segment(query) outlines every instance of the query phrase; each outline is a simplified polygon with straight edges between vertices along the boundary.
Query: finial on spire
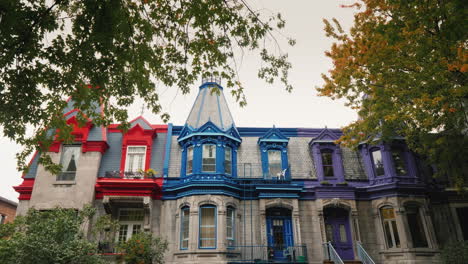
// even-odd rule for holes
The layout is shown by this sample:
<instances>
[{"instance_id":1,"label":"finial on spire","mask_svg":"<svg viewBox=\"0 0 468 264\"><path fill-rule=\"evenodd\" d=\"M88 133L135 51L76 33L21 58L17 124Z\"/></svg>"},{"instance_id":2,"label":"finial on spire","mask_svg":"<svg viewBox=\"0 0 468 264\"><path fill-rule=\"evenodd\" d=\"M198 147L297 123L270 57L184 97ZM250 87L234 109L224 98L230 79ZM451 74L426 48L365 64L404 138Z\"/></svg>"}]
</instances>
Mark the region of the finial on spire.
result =
<instances>
[{"instance_id":1,"label":"finial on spire","mask_svg":"<svg viewBox=\"0 0 468 264\"><path fill-rule=\"evenodd\" d=\"M143 103L141 109L140 116L144 116L143 115L145 108L145 103Z\"/></svg>"}]
</instances>

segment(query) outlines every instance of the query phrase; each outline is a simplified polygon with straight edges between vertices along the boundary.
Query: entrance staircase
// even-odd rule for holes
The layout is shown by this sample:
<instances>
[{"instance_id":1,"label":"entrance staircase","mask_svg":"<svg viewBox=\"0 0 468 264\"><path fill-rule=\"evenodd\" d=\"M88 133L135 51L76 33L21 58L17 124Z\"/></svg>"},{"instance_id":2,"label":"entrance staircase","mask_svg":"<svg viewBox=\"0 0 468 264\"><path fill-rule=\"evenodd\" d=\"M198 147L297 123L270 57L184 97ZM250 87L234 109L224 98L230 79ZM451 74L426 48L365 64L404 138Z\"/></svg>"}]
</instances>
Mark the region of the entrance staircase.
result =
<instances>
[{"instance_id":1,"label":"entrance staircase","mask_svg":"<svg viewBox=\"0 0 468 264\"><path fill-rule=\"evenodd\" d=\"M324 243L323 245L324 255L324 259L323 263L326 264L376 264L365 250L362 245L359 241L356 242L357 248L357 255L358 259L356 260L342 260L341 258L334 248L331 242Z\"/></svg>"}]
</instances>

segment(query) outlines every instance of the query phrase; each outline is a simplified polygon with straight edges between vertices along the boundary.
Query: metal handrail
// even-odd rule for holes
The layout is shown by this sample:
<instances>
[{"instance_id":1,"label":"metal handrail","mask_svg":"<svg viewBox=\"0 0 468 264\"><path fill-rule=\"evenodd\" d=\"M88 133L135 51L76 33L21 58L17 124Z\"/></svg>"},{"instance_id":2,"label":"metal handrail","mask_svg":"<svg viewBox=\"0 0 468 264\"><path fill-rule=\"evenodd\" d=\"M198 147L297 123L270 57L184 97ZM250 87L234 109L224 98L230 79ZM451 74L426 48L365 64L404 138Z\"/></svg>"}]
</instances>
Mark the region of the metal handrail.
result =
<instances>
[{"instance_id":1,"label":"metal handrail","mask_svg":"<svg viewBox=\"0 0 468 264\"><path fill-rule=\"evenodd\" d=\"M325 242L327 243L323 243L324 256L326 260L332 261L335 264L344 264L344 262L343 261L334 248L331 242Z\"/></svg>"},{"instance_id":2,"label":"metal handrail","mask_svg":"<svg viewBox=\"0 0 468 264\"><path fill-rule=\"evenodd\" d=\"M359 260L364 264L375 264L375 263L367 252L362 245L362 243L358 241L357 242L357 252Z\"/></svg>"}]
</instances>

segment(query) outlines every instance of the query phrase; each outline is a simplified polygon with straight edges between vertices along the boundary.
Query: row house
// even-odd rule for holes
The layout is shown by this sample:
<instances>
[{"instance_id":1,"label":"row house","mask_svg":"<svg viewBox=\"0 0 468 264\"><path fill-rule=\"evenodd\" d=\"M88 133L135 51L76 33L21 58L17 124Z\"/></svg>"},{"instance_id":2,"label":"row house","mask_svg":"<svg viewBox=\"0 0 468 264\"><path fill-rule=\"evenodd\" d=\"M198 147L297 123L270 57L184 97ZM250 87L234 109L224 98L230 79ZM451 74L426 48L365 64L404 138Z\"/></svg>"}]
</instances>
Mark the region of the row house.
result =
<instances>
[{"instance_id":1,"label":"row house","mask_svg":"<svg viewBox=\"0 0 468 264\"><path fill-rule=\"evenodd\" d=\"M146 231L167 239L169 246L166 256L166 263L337 263L352 261L366 263L434 263L439 261L440 249L449 242L468 240L468 200L460 196L445 182L431 178L432 167L425 164L419 157L409 150L402 138L395 138L388 142L364 142L356 149L345 148L335 143L342 133L339 129L323 128L237 127L231 114L219 80L210 78L203 81L186 122L182 125L154 125L139 117L130 122L130 129L124 133L115 125L104 127L94 126L91 119L85 126L79 126L76 120L77 111L71 99L63 115L74 128L75 143L71 144L54 143L48 151L53 160L63 166L63 172L56 176L49 173L38 163L38 154L33 157L29 172L23 176L23 183L15 188L19 194L18 214L24 214L30 207L45 210L58 206L68 208L81 208L86 204L93 204L101 215L109 214L121 224L115 236L115 242L128 240L135 233ZM103 253L111 254L115 253L110 245L101 245Z\"/></svg>"}]
</instances>

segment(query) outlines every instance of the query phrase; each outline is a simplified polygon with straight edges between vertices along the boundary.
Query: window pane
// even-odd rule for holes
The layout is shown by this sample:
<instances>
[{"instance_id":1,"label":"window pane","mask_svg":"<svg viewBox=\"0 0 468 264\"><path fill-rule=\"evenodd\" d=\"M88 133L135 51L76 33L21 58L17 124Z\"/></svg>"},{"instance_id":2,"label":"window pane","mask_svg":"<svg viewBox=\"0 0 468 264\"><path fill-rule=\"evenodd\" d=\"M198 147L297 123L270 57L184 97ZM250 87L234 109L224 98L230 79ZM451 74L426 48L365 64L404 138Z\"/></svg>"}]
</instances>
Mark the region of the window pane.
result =
<instances>
[{"instance_id":1,"label":"window pane","mask_svg":"<svg viewBox=\"0 0 468 264\"><path fill-rule=\"evenodd\" d=\"M226 214L227 220L226 218L227 228L227 242L228 246L234 246L235 242L235 218L235 210L232 208L227 208L227 212Z\"/></svg>"},{"instance_id":2,"label":"window pane","mask_svg":"<svg viewBox=\"0 0 468 264\"><path fill-rule=\"evenodd\" d=\"M326 235L327 241L334 241L333 234L333 226L329 224L326 224Z\"/></svg>"},{"instance_id":3,"label":"window pane","mask_svg":"<svg viewBox=\"0 0 468 264\"><path fill-rule=\"evenodd\" d=\"M323 150L321 153L322 162L322 166L325 178L326 177L332 177L334 176L333 165L332 155L332 151L328 150Z\"/></svg>"},{"instance_id":4,"label":"window pane","mask_svg":"<svg viewBox=\"0 0 468 264\"><path fill-rule=\"evenodd\" d=\"M120 225L119 232L118 241L121 242L125 242L127 237L128 225Z\"/></svg>"},{"instance_id":5,"label":"window pane","mask_svg":"<svg viewBox=\"0 0 468 264\"><path fill-rule=\"evenodd\" d=\"M392 238L390 228L389 222L385 222L384 224L384 228L385 236L387 241L387 245L389 248L393 248L394 247Z\"/></svg>"},{"instance_id":6,"label":"window pane","mask_svg":"<svg viewBox=\"0 0 468 264\"><path fill-rule=\"evenodd\" d=\"M384 168L382 156L380 150L376 150L372 152L372 156L374 167L375 172L377 176L381 176L384 175Z\"/></svg>"},{"instance_id":7,"label":"window pane","mask_svg":"<svg viewBox=\"0 0 468 264\"><path fill-rule=\"evenodd\" d=\"M339 226L340 238L340 242L347 242L347 236L346 232L345 225L341 224Z\"/></svg>"},{"instance_id":8,"label":"window pane","mask_svg":"<svg viewBox=\"0 0 468 264\"><path fill-rule=\"evenodd\" d=\"M396 225L396 221L393 220L392 222L392 226L395 242L396 247L399 248L400 248L400 241L398 233L398 230Z\"/></svg>"},{"instance_id":9,"label":"window pane","mask_svg":"<svg viewBox=\"0 0 468 264\"><path fill-rule=\"evenodd\" d=\"M62 167L62 172L57 176L57 180L74 180L75 178L78 162L80 155L81 146L77 145L64 145L62 149L62 155L61 159L60 164Z\"/></svg>"},{"instance_id":10,"label":"window pane","mask_svg":"<svg viewBox=\"0 0 468 264\"><path fill-rule=\"evenodd\" d=\"M146 154L146 147L142 146L129 146L127 150L127 156L126 167L125 171L132 172L136 172L142 170L144 170L144 161Z\"/></svg>"},{"instance_id":11,"label":"window pane","mask_svg":"<svg viewBox=\"0 0 468 264\"><path fill-rule=\"evenodd\" d=\"M216 207L200 207L200 233L199 235L200 247L215 247L216 237Z\"/></svg>"},{"instance_id":12,"label":"window pane","mask_svg":"<svg viewBox=\"0 0 468 264\"><path fill-rule=\"evenodd\" d=\"M181 248L188 248L189 236L189 217L190 213L189 208L184 208L183 210L182 208L181 219Z\"/></svg>"},{"instance_id":13,"label":"window pane","mask_svg":"<svg viewBox=\"0 0 468 264\"><path fill-rule=\"evenodd\" d=\"M203 145L203 151L202 156L203 160L202 167L202 171L207 172L215 172L216 166L215 167L216 161L216 145L210 144L206 144L208 145Z\"/></svg>"},{"instance_id":14,"label":"window pane","mask_svg":"<svg viewBox=\"0 0 468 264\"><path fill-rule=\"evenodd\" d=\"M187 148L187 174L189 174L193 172L193 146L191 146Z\"/></svg>"},{"instance_id":15,"label":"window pane","mask_svg":"<svg viewBox=\"0 0 468 264\"><path fill-rule=\"evenodd\" d=\"M268 153L269 173L270 176L278 176L280 175L282 171L281 158L281 151L277 150L269 150Z\"/></svg>"},{"instance_id":16,"label":"window pane","mask_svg":"<svg viewBox=\"0 0 468 264\"><path fill-rule=\"evenodd\" d=\"M428 246L424 230L424 227L421 220L421 216L419 213L419 207L411 206L409 206L404 209L407 211L407 218L413 244L413 247L426 247Z\"/></svg>"},{"instance_id":17,"label":"window pane","mask_svg":"<svg viewBox=\"0 0 468 264\"><path fill-rule=\"evenodd\" d=\"M395 172L396 170L397 175L401 176L403 175L407 175L406 164L404 159L403 152L399 149L396 149L392 150L392 155L395 167Z\"/></svg>"},{"instance_id":18,"label":"window pane","mask_svg":"<svg viewBox=\"0 0 468 264\"><path fill-rule=\"evenodd\" d=\"M132 235L134 235L140 232L141 230L141 225L137 224L139 225L133 225Z\"/></svg>"},{"instance_id":19,"label":"window pane","mask_svg":"<svg viewBox=\"0 0 468 264\"><path fill-rule=\"evenodd\" d=\"M230 174L231 174L232 168L232 149L229 147L225 147L225 162L224 160L225 173Z\"/></svg>"},{"instance_id":20,"label":"window pane","mask_svg":"<svg viewBox=\"0 0 468 264\"><path fill-rule=\"evenodd\" d=\"M119 220L122 221L143 221L144 218L144 214L143 210L129 210L121 209L119 215Z\"/></svg>"}]
</instances>

